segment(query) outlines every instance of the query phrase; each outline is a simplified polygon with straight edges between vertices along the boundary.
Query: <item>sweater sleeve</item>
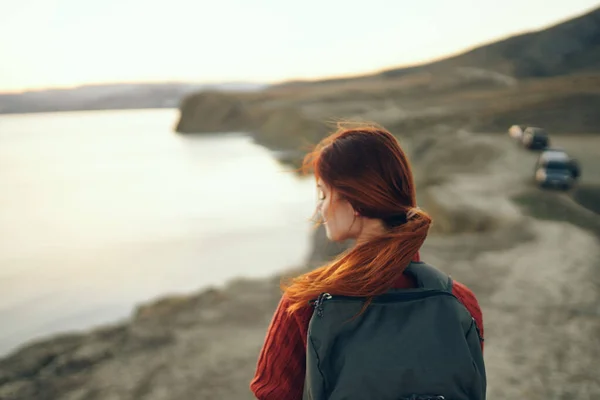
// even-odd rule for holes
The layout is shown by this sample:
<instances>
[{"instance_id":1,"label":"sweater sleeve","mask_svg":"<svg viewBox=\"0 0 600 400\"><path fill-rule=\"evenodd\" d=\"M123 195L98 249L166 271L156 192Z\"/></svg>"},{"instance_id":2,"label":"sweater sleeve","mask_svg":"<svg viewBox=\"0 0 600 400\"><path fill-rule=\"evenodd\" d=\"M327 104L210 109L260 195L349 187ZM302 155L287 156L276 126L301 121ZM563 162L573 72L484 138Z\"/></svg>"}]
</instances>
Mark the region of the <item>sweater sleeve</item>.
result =
<instances>
[{"instance_id":1,"label":"sweater sleeve","mask_svg":"<svg viewBox=\"0 0 600 400\"><path fill-rule=\"evenodd\" d=\"M453 293L466 308L474 319L480 334L481 339L480 343L483 352L484 344L483 340L484 334L483 318L481 309L477 300L473 292L467 287L459 282L455 281L453 283Z\"/></svg>"},{"instance_id":2,"label":"sweater sleeve","mask_svg":"<svg viewBox=\"0 0 600 400\"><path fill-rule=\"evenodd\" d=\"M305 349L304 340L298 322L297 316L289 314L286 310L289 304L283 296L269 326L264 344L260 353L254 378L251 382L250 388L258 400L278 400L283 399L298 400L302 398L305 374Z\"/></svg>"}]
</instances>

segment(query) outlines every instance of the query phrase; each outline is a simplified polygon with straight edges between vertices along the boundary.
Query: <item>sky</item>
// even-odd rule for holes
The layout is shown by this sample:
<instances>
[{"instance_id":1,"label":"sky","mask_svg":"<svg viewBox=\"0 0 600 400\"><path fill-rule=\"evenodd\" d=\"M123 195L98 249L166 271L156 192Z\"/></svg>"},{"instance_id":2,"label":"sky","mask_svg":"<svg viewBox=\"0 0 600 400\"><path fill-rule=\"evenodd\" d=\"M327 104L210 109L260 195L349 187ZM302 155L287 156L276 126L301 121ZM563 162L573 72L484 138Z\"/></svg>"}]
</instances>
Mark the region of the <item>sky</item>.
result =
<instances>
[{"instance_id":1,"label":"sky","mask_svg":"<svg viewBox=\"0 0 600 400\"><path fill-rule=\"evenodd\" d=\"M267 83L295 79L309 79L360 74L397 66L409 65L443 57L517 33L539 29L580 14L600 6L600 0L363 0L167 0L0 0L0 92L103 83L181 81L204 83L238 81Z\"/></svg>"}]
</instances>

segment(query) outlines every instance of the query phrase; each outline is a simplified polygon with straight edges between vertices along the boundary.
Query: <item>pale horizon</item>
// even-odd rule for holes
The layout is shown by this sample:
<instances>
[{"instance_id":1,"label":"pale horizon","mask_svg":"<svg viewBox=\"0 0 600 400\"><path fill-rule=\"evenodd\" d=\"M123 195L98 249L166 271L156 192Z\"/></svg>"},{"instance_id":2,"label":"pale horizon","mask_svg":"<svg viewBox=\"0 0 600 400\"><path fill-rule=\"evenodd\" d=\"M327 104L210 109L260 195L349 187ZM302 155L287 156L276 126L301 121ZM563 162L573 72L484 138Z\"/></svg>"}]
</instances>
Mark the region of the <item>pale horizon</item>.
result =
<instances>
[{"instance_id":1,"label":"pale horizon","mask_svg":"<svg viewBox=\"0 0 600 400\"><path fill-rule=\"evenodd\" d=\"M347 2L337 0L319 4L318 0L306 0L301 7L269 0L256 0L253 5L244 4L243 0L225 0L221 3L208 3L173 0L167 3L150 3L139 0L107 0L101 3L83 3L76 0L28 0L18 4L0 0L0 92L58 89L89 85L133 83L188 83L207 84L236 82L269 84L295 80L311 80L360 75L392 68L420 64L458 54L478 46L523 33L542 29L588 12L600 5L597 1L575 0L560 5L538 0L523 1L507 0L502 4L477 2L473 0L458 0L450 4L441 0L425 0L421 3L403 6L398 1L372 0L367 7L349 6Z\"/></svg>"}]
</instances>

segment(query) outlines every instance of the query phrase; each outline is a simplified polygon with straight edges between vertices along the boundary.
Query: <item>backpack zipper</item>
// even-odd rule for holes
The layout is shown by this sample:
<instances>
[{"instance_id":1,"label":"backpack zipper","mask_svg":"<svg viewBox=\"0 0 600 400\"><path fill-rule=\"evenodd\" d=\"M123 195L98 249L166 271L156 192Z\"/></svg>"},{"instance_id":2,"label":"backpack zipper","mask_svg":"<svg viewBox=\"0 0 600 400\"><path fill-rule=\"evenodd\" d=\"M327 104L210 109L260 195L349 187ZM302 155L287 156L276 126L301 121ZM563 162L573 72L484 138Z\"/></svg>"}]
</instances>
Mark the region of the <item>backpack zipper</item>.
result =
<instances>
[{"instance_id":1,"label":"backpack zipper","mask_svg":"<svg viewBox=\"0 0 600 400\"><path fill-rule=\"evenodd\" d=\"M398 301L398 300L405 301L416 300L439 295L446 295L455 297L453 294L445 291L437 290L431 290L424 292L409 292L389 293L377 296L373 299L373 303L384 303ZM324 312L323 309L323 303L327 300L346 300L363 302L367 298L363 297L348 296L340 295L333 296L329 293L325 292L319 295L316 300L312 300L311 304L315 309L318 317L323 317Z\"/></svg>"},{"instance_id":2,"label":"backpack zipper","mask_svg":"<svg viewBox=\"0 0 600 400\"><path fill-rule=\"evenodd\" d=\"M321 293L315 301L314 301L313 305L315 308L319 317L323 317L323 303L324 301L332 298L332 295L328 293Z\"/></svg>"}]
</instances>

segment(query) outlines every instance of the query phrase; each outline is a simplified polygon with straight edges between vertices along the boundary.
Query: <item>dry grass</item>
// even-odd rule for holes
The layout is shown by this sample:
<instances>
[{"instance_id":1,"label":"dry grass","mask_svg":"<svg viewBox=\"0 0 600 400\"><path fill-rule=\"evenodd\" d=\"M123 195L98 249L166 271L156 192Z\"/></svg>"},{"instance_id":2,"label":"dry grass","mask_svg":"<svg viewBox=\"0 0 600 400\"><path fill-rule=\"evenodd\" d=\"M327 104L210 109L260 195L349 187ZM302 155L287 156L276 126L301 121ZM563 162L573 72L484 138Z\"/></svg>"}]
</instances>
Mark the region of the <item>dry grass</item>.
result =
<instances>
[{"instance_id":1,"label":"dry grass","mask_svg":"<svg viewBox=\"0 0 600 400\"><path fill-rule=\"evenodd\" d=\"M445 74L421 73L386 79L382 77L361 78L329 83L277 87L258 93L225 94L202 93L191 96L182 102L182 118L178 126L179 132L196 132L238 130L253 132L259 143L282 150L297 150L308 143L313 143L329 131L324 124L334 119L364 119L374 121L405 134L428 130L437 125L474 130L503 132L515 122L543 126L553 131L568 131L572 133L600 131L600 114L596 112L600 107L600 74L591 74L527 80L512 84L501 84L492 76L467 76L456 72Z\"/></svg>"}]
</instances>

